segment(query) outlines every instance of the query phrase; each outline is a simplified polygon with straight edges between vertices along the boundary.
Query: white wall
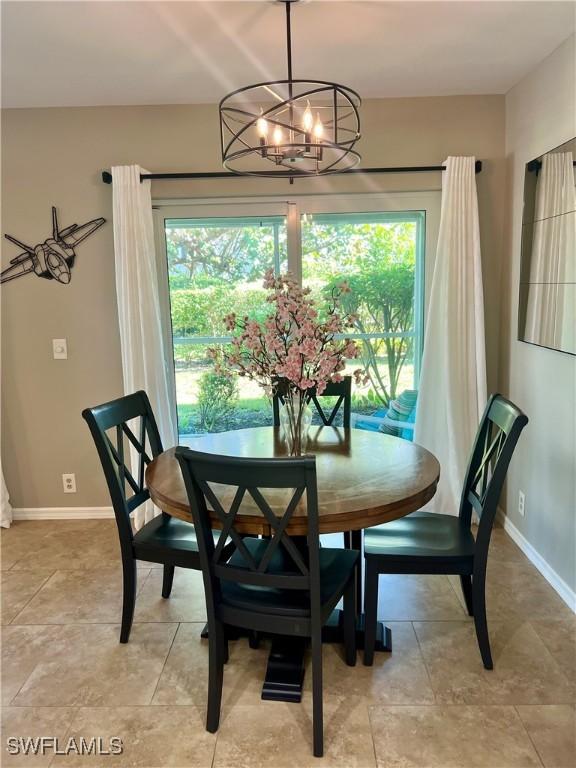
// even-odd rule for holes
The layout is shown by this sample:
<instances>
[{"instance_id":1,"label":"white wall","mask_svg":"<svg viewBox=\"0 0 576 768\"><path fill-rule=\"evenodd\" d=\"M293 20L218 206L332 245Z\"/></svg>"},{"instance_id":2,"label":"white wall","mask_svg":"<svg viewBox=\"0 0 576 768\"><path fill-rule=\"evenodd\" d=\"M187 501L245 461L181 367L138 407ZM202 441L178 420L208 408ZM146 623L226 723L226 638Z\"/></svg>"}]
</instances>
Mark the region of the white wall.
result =
<instances>
[{"instance_id":1,"label":"white wall","mask_svg":"<svg viewBox=\"0 0 576 768\"><path fill-rule=\"evenodd\" d=\"M508 518L572 591L576 588L576 357L517 341L517 323L524 172L526 162L576 136L576 91L575 40L572 36L506 95L506 151L508 171L508 200L509 216L506 248L508 268L503 274L502 303L502 337L500 353L500 388L528 414L530 421L521 439L509 471L505 504ZM524 518L518 514L518 494L520 489L526 494L526 510Z\"/></svg>"}]
</instances>

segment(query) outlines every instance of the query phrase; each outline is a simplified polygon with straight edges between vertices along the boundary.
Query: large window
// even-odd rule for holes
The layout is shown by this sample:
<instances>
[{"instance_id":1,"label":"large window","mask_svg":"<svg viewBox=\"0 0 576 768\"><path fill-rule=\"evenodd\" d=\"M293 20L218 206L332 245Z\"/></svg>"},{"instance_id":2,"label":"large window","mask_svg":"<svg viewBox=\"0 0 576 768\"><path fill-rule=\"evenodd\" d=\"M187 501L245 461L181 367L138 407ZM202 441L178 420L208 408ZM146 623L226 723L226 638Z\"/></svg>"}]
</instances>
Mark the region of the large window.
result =
<instances>
[{"instance_id":1,"label":"large window","mask_svg":"<svg viewBox=\"0 0 576 768\"><path fill-rule=\"evenodd\" d=\"M168 287L179 434L188 435L271 424L271 406L257 385L237 376L230 381L215 374L206 354L208 347L229 342L222 319L230 312L265 318L269 310L261 284L264 271L272 266L277 273L288 268L322 301L331 288L346 279L353 291L345 295L346 307L358 317L350 336L359 342L362 360L350 360L349 371L361 365L368 372L369 384L353 391L353 413L376 414L404 390L417 388L422 341L425 294L424 271L428 221L426 209L380 210L334 212L334 200L303 199L295 203L251 202L242 206L228 203L184 206L160 206L158 218L162 256L168 263ZM372 208L379 200L371 200Z\"/></svg>"}]
</instances>

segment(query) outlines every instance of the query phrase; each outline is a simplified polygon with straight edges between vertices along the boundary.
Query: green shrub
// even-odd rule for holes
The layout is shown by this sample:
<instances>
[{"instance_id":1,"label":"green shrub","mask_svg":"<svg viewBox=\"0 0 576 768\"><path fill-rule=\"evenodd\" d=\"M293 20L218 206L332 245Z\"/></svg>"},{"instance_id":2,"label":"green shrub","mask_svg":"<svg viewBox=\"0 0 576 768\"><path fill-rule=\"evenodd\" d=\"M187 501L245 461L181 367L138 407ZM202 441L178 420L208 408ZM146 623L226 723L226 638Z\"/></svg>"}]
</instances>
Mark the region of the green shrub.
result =
<instances>
[{"instance_id":1,"label":"green shrub","mask_svg":"<svg viewBox=\"0 0 576 768\"><path fill-rule=\"evenodd\" d=\"M237 378L207 370L199 379L198 407L199 415L199 425L200 431L212 432L228 429L238 397L238 389Z\"/></svg>"},{"instance_id":2,"label":"green shrub","mask_svg":"<svg viewBox=\"0 0 576 768\"><path fill-rule=\"evenodd\" d=\"M203 336L224 336L228 334L224 325L224 316L231 312L235 312L240 316L249 315L252 319L263 320L270 312L270 306L266 301L266 292L257 284L244 284L234 287L225 284L201 288L195 287L171 291L171 304L172 328L174 337L198 335Z\"/></svg>"}]
</instances>

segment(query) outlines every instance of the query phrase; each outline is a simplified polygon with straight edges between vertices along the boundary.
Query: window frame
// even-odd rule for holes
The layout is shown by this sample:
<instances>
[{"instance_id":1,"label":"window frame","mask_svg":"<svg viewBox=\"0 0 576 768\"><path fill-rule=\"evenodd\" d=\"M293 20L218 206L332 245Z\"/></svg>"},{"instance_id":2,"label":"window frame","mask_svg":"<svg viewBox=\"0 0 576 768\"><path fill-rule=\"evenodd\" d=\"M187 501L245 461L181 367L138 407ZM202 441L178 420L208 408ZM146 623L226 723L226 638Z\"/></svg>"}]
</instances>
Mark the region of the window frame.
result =
<instances>
[{"instance_id":1,"label":"window frame","mask_svg":"<svg viewBox=\"0 0 576 768\"><path fill-rule=\"evenodd\" d=\"M417 260L415 278L415 306L414 329L415 344L418 348L414 360L416 381L419 380L425 329L440 221L441 190L415 192L366 193L354 194L289 195L217 198L159 199L152 201L162 323L166 354L170 356L173 366L173 344L165 228L165 219L224 219L281 216L286 217L288 268L298 281L302 284L301 215L353 214L372 213L406 215L412 219L415 212L423 216L423 225L416 228L421 241L418 245L418 252L423 254L423 260ZM222 335L204 343L224 343L229 337ZM174 374L171 395L176 410L176 386Z\"/></svg>"}]
</instances>

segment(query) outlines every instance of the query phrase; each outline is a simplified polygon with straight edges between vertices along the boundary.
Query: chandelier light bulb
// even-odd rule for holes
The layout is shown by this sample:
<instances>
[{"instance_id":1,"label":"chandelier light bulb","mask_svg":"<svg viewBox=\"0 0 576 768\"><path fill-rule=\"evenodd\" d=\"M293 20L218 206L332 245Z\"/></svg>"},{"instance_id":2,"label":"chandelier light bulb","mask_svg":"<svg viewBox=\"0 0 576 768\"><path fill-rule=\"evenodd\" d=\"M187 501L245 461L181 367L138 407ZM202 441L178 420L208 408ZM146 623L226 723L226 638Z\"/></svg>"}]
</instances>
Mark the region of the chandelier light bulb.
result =
<instances>
[{"instance_id":1,"label":"chandelier light bulb","mask_svg":"<svg viewBox=\"0 0 576 768\"><path fill-rule=\"evenodd\" d=\"M318 114L317 115L316 122L314 126L314 137L319 141L322 139L324 131L324 127L322 123Z\"/></svg>"},{"instance_id":2,"label":"chandelier light bulb","mask_svg":"<svg viewBox=\"0 0 576 768\"><path fill-rule=\"evenodd\" d=\"M257 126L257 132L260 138L266 139L268 134L268 122L262 115L262 110L261 112L261 116L258 118L256 128Z\"/></svg>"},{"instance_id":3,"label":"chandelier light bulb","mask_svg":"<svg viewBox=\"0 0 576 768\"><path fill-rule=\"evenodd\" d=\"M281 129L278 125L274 128L273 135L273 140L274 144L278 146L282 143L283 139L283 134Z\"/></svg>"},{"instance_id":4,"label":"chandelier light bulb","mask_svg":"<svg viewBox=\"0 0 576 768\"><path fill-rule=\"evenodd\" d=\"M309 101L303 115L303 128L306 133L311 133L313 126L313 116L310 108Z\"/></svg>"}]
</instances>

